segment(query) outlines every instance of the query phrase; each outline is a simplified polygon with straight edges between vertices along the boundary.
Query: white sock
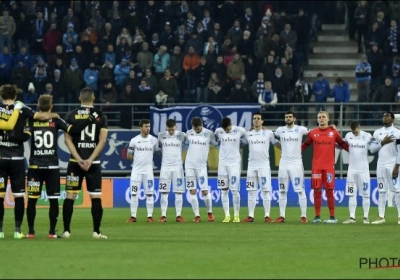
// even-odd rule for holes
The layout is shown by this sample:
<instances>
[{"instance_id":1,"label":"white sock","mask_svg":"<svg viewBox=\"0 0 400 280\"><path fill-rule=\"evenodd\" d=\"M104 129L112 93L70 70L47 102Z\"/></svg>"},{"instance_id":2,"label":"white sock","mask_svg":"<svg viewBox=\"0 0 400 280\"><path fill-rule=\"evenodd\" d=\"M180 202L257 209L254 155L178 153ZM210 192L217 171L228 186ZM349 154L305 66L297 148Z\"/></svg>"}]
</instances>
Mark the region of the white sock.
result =
<instances>
[{"instance_id":1,"label":"white sock","mask_svg":"<svg viewBox=\"0 0 400 280\"><path fill-rule=\"evenodd\" d=\"M240 207L240 193L237 191L232 191L233 202L234 214L235 217L239 217Z\"/></svg>"},{"instance_id":2,"label":"white sock","mask_svg":"<svg viewBox=\"0 0 400 280\"><path fill-rule=\"evenodd\" d=\"M203 196L204 202L206 206L207 210L208 213L212 213L212 201L210 193L209 194L209 191L207 195Z\"/></svg>"},{"instance_id":3,"label":"white sock","mask_svg":"<svg viewBox=\"0 0 400 280\"><path fill-rule=\"evenodd\" d=\"M364 197L363 195L362 201L364 216L364 217L368 218L369 214L370 204L370 198L368 197Z\"/></svg>"},{"instance_id":4,"label":"white sock","mask_svg":"<svg viewBox=\"0 0 400 280\"><path fill-rule=\"evenodd\" d=\"M221 200L224 212L226 217L229 216L230 216L229 205L229 199L228 190L221 190Z\"/></svg>"},{"instance_id":5,"label":"white sock","mask_svg":"<svg viewBox=\"0 0 400 280\"><path fill-rule=\"evenodd\" d=\"M355 215L357 204L357 199L356 195L351 195L353 196L349 196L349 212L350 218L351 218L355 219Z\"/></svg>"},{"instance_id":6,"label":"white sock","mask_svg":"<svg viewBox=\"0 0 400 280\"><path fill-rule=\"evenodd\" d=\"M257 192L255 191L249 191L248 194L248 204L249 216L253 218L254 218L254 212L256 204L256 196Z\"/></svg>"},{"instance_id":7,"label":"white sock","mask_svg":"<svg viewBox=\"0 0 400 280\"><path fill-rule=\"evenodd\" d=\"M152 217L153 216L154 202L154 197L152 196L146 196L146 200L147 214L148 217Z\"/></svg>"},{"instance_id":8,"label":"white sock","mask_svg":"<svg viewBox=\"0 0 400 280\"><path fill-rule=\"evenodd\" d=\"M167 217L166 216L168 205L168 193L161 193L160 206L161 204L161 216Z\"/></svg>"},{"instance_id":9,"label":"white sock","mask_svg":"<svg viewBox=\"0 0 400 280\"><path fill-rule=\"evenodd\" d=\"M136 219L138 204L138 199L137 195L132 195L131 198L130 209L131 207L131 217L135 217Z\"/></svg>"},{"instance_id":10,"label":"white sock","mask_svg":"<svg viewBox=\"0 0 400 280\"><path fill-rule=\"evenodd\" d=\"M386 192L379 192L378 203L378 207L379 217L384 218L385 216L386 197Z\"/></svg>"},{"instance_id":11,"label":"white sock","mask_svg":"<svg viewBox=\"0 0 400 280\"><path fill-rule=\"evenodd\" d=\"M398 217L400 217L400 193L396 192L394 192L395 203L398 211Z\"/></svg>"},{"instance_id":12,"label":"white sock","mask_svg":"<svg viewBox=\"0 0 400 280\"><path fill-rule=\"evenodd\" d=\"M300 192L298 193L299 199L299 203L301 211L301 217L307 217L306 210L307 212L307 198L304 192Z\"/></svg>"},{"instance_id":13,"label":"white sock","mask_svg":"<svg viewBox=\"0 0 400 280\"><path fill-rule=\"evenodd\" d=\"M280 216L285 218L285 212L287 204L287 193L285 192L279 192L279 202Z\"/></svg>"},{"instance_id":14,"label":"white sock","mask_svg":"<svg viewBox=\"0 0 400 280\"><path fill-rule=\"evenodd\" d=\"M199 211L199 204L197 196L197 194L190 194L191 199L191 203L193 211L195 216L200 216Z\"/></svg>"},{"instance_id":15,"label":"white sock","mask_svg":"<svg viewBox=\"0 0 400 280\"><path fill-rule=\"evenodd\" d=\"M182 193L175 193L175 204L176 212L176 216L181 216L183 202Z\"/></svg>"},{"instance_id":16,"label":"white sock","mask_svg":"<svg viewBox=\"0 0 400 280\"><path fill-rule=\"evenodd\" d=\"M270 192L264 191L262 191L263 203L264 208L265 212L265 217L270 217L271 200Z\"/></svg>"}]
</instances>

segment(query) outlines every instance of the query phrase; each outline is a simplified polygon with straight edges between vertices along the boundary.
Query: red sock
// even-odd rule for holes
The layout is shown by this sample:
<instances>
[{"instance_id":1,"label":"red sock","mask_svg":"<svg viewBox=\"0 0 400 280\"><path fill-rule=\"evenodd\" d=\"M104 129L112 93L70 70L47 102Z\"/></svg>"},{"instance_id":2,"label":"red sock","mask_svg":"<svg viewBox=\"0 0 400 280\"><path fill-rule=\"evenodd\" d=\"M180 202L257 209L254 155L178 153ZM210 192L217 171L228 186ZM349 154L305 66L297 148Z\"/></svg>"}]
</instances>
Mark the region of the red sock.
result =
<instances>
[{"instance_id":1,"label":"red sock","mask_svg":"<svg viewBox=\"0 0 400 280\"><path fill-rule=\"evenodd\" d=\"M320 216L320 212L322 204L322 193L321 189L314 189L314 202L315 214L316 216Z\"/></svg>"},{"instance_id":2,"label":"red sock","mask_svg":"<svg viewBox=\"0 0 400 280\"><path fill-rule=\"evenodd\" d=\"M333 189L326 189L327 201L328 206L331 218L335 216L335 202Z\"/></svg>"}]
</instances>

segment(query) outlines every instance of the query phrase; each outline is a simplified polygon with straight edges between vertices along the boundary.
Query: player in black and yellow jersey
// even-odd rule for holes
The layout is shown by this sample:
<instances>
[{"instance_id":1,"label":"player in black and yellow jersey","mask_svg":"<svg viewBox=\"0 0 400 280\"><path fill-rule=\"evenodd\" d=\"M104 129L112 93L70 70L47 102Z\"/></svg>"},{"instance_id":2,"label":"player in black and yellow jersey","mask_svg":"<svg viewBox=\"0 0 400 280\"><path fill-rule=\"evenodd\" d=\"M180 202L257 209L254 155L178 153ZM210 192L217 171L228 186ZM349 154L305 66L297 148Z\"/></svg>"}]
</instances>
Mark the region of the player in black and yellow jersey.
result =
<instances>
[{"instance_id":1,"label":"player in black and yellow jersey","mask_svg":"<svg viewBox=\"0 0 400 280\"><path fill-rule=\"evenodd\" d=\"M83 178L86 178L86 185L92 204L91 210L94 228L93 235L94 238L104 239L108 238L100 232L100 228L103 212L101 200L102 178L100 160L100 155L106 141L108 132L107 125L107 118L99 111L96 119L90 124L78 135L71 135L65 132L65 142L71 154L67 169L66 187L67 195L63 205L63 212L64 232L62 237L66 238L70 237L70 226L73 210L73 205L78 192L81 191ZM81 106L68 113L65 119L70 124L75 125L86 120L90 116L95 98L92 88L85 88L81 90L79 98Z\"/></svg>"},{"instance_id":2,"label":"player in black and yellow jersey","mask_svg":"<svg viewBox=\"0 0 400 280\"><path fill-rule=\"evenodd\" d=\"M10 179L12 192L14 197L15 204L14 209L15 221L14 238L18 239L26 237L21 232L21 226L24 214L25 175L24 150L23 143L28 140L30 136L30 132L24 130L26 118L43 119L59 118L59 114L47 113L36 113L31 109L20 103L14 104L17 96L17 92L15 87L11 85L3 85L0 89L0 95L2 99L0 106L0 119L12 121L12 116L15 108L18 107L19 115L15 125L12 130L8 131L0 130L0 218L0 238L4 238L3 224L4 212L4 200L6 193L7 180Z\"/></svg>"},{"instance_id":3,"label":"player in black and yellow jersey","mask_svg":"<svg viewBox=\"0 0 400 280\"><path fill-rule=\"evenodd\" d=\"M58 238L59 236L55 234L55 229L59 213L59 207L58 200L60 196L60 180L59 161L57 153L58 145L57 146L58 135L58 131L62 130L71 134L78 134L88 125L94 121L93 114L98 114L92 109L92 116L84 121L74 125L67 124L63 119L57 118L44 121L29 119L26 129L31 133L31 150L29 162L27 186L28 195L27 216L29 230L27 238L34 238L35 234L34 225L36 213L36 203L41 194L43 183L45 183L47 196L49 200L50 206L49 210L50 228L48 238ZM39 112L51 112L53 107L52 100L52 96L48 94L42 94L38 100L38 108Z\"/></svg>"}]
</instances>

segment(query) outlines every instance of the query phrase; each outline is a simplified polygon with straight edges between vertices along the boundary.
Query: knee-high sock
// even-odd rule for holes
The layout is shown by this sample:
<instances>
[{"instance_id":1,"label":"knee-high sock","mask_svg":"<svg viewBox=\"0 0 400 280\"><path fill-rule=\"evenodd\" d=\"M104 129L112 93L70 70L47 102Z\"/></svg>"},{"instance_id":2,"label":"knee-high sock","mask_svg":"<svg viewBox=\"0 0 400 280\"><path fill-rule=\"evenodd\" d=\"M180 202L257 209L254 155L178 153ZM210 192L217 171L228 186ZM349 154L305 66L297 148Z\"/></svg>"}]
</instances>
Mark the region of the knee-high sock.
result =
<instances>
[{"instance_id":1,"label":"knee-high sock","mask_svg":"<svg viewBox=\"0 0 400 280\"><path fill-rule=\"evenodd\" d=\"M298 195L299 203L301 211L301 217L307 217L307 213L306 215L307 209L307 198L305 194L305 192L299 192Z\"/></svg>"},{"instance_id":2,"label":"knee-high sock","mask_svg":"<svg viewBox=\"0 0 400 280\"><path fill-rule=\"evenodd\" d=\"M199 211L199 204L197 194L190 194L191 203L193 211L195 216L200 216Z\"/></svg>"},{"instance_id":3,"label":"knee-high sock","mask_svg":"<svg viewBox=\"0 0 400 280\"><path fill-rule=\"evenodd\" d=\"M357 199L356 195L351 195L353 196L349 196L349 213L351 218L355 219L355 215L357 204Z\"/></svg>"},{"instance_id":4,"label":"knee-high sock","mask_svg":"<svg viewBox=\"0 0 400 280\"><path fill-rule=\"evenodd\" d=\"M226 216L230 216L229 205L229 199L228 190L221 190L221 200L223 208L225 215Z\"/></svg>"},{"instance_id":5,"label":"knee-high sock","mask_svg":"<svg viewBox=\"0 0 400 280\"><path fill-rule=\"evenodd\" d=\"M135 219L137 215L138 203L138 196L136 195L132 195L131 198L130 208L131 212L131 217L135 217Z\"/></svg>"},{"instance_id":6,"label":"knee-high sock","mask_svg":"<svg viewBox=\"0 0 400 280\"><path fill-rule=\"evenodd\" d=\"M208 192L207 195L203 196L204 202L207 209L207 212L210 213L212 212L212 201L210 192Z\"/></svg>"},{"instance_id":7,"label":"knee-high sock","mask_svg":"<svg viewBox=\"0 0 400 280\"><path fill-rule=\"evenodd\" d=\"M396 205L398 212L398 217L400 217L400 193L398 192L394 192L394 196Z\"/></svg>"},{"instance_id":8,"label":"knee-high sock","mask_svg":"<svg viewBox=\"0 0 400 280\"><path fill-rule=\"evenodd\" d=\"M35 233L34 226L35 219L36 213L36 207L37 199L35 198L28 198L28 202L26 211L27 217L28 227L30 235Z\"/></svg>"},{"instance_id":9,"label":"knee-high sock","mask_svg":"<svg viewBox=\"0 0 400 280\"><path fill-rule=\"evenodd\" d=\"M49 211L49 217L50 225L49 234L55 234L55 229L57 224L59 213L59 203L57 198L53 199L49 199L50 204Z\"/></svg>"},{"instance_id":10,"label":"knee-high sock","mask_svg":"<svg viewBox=\"0 0 400 280\"><path fill-rule=\"evenodd\" d=\"M182 193L175 193L175 204L176 212L176 216L181 216L183 202Z\"/></svg>"},{"instance_id":11,"label":"knee-high sock","mask_svg":"<svg viewBox=\"0 0 400 280\"><path fill-rule=\"evenodd\" d=\"M92 206L91 210L93 222L93 231L99 234L100 234L100 228L103 212L101 198L93 198L92 201Z\"/></svg>"},{"instance_id":12,"label":"knee-high sock","mask_svg":"<svg viewBox=\"0 0 400 280\"><path fill-rule=\"evenodd\" d=\"M232 193L233 202L234 214L235 217L239 217L240 207L240 195L239 191L233 190Z\"/></svg>"},{"instance_id":13,"label":"knee-high sock","mask_svg":"<svg viewBox=\"0 0 400 280\"><path fill-rule=\"evenodd\" d=\"M24 201L24 197L17 197L14 199L15 203L14 209L15 223L15 232L21 232L21 225L23 220L25 208Z\"/></svg>"},{"instance_id":14,"label":"knee-high sock","mask_svg":"<svg viewBox=\"0 0 400 280\"><path fill-rule=\"evenodd\" d=\"M0 197L0 232L3 232L3 227L4 211L4 198Z\"/></svg>"},{"instance_id":15,"label":"knee-high sock","mask_svg":"<svg viewBox=\"0 0 400 280\"><path fill-rule=\"evenodd\" d=\"M263 204L265 212L265 217L270 216L271 200L270 192L264 191L262 191Z\"/></svg>"},{"instance_id":16,"label":"knee-high sock","mask_svg":"<svg viewBox=\"0 0 400 280\"><path fill-rule=\"evenodd\" d=\"M66 198L64 201L63 206L63 215L64 231L66 231L71 232L70 227L71 222L72 218L74 201L75 200L71 199Z\"/></svg>"},{"instance_id":17,"label":"knee-high sock","mask_svg":"<svg viewBox=\"0 0 400 280\"><path fill-rule=\"evenodd\" d=\"M153 195L149 196L146 196L146 201L147 215L148 217L152 217L153 216L154 204L154 199Z\"/></svg>"},{"instance_id":18,"label":"knee-high sock","mask_svg":"<svg viewBox=\"0 0 400 280\"><path fill-rule=\"evenodd\" d=\"M334 190L332 189L327 189L326 192L327 198L327 202L331 218L335 216L335 207Z\"/></svg>"},{"instance_id":19,"label":"knee-high sock","mask_svg":"<svg viewBox=\"0 0 400 280\"><path fill-rule=\"evenodd\" d=\"M166 217L167 210L168 206L168 193L162 193L161 196L160 204L161 208L161 216L165 216Z\"/></svg>"},{"instance_id":20,"label":"knee-high sock","mask_svg":"<svg viewBox=\"0 0 400 280\"><path fill-rule=\"evenodd\" d=\"M386 198L387 193L385 192L379 192L378 199L378 209L379 217L384 218L385 216Z\"/></svg>"},{"instance_id":21,"label":"knee-high sock","mask_svg":"<svg viewBox=\"0 0 400 280\"><path fill-rule=\"evenodd\" d=\"M322 189L314 189L314 200L315 216L320 216L320 212L322 204Z\"/></svg>"},{"instance_id":22,"label":"knee-high sock","mask_svg":"<svg viewBox=\"0 0 400 280\"><path fill-rule=\"evenodd\" d=\"M287 204L287 193L285 192L279 192L279 203L280 215L281 217L285 217L285 212Z\"/></svg>"},{"instance_id":23,"label":"knee-high sock","mask_svg":"<svg viewBox=\"0 0 400 280\"><path fill-rule=\"evenodd\" d=\"M254 212L256 204L256 198L257 192L255 191L249 191L248 194L248 204L249 216L253 218L254 218Z\"/></svg>"},{"instance_id":24,"label":"knee-high sock","mask_svg":"<svg viewBox=\"0 0 400 280\"><path fill-rule=\"evenodd\" d=\"M369 214L370 204L370 197L364 197L363 195L362 201L364 216L362 216L368 218Z\"/></svg>"}]
</instances>

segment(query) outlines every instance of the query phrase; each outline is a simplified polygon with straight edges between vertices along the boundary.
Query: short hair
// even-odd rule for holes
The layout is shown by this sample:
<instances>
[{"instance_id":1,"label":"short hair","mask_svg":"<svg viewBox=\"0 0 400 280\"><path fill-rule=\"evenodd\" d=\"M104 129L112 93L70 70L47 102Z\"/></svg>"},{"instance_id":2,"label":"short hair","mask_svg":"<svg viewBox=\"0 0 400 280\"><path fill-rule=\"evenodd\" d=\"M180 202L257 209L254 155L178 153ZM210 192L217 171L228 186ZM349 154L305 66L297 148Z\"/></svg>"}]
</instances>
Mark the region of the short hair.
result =
<instances>
[{"instance_id":1,"label":"short hair","mask_svg":"<svg viewBox=\"0 0 400 280\"><path fill-rule=\"evenodd\" d=\"M252 117L253 118L255 117L253 116L260 115L261 116L261 120L263 120L263 116L261 112L255 112Z\"/></svg>"},{"instance_id":2,"label":"short hair","mask_svg":"<svg viewBox=\"0 0 400 280\"><path fill-rule=\"evenodd\" d=\"M93 99L94 95L94 91L89 87L84 87L80 92L80 100L83 102L91 102Z\"/></svg>"},{"instance_id":3,"label":"short hair","mask_svg":"<svg viewBox=\"0 0 400 280\"><path fill-rule=\"evenodd\" d=\"M143 127L143 125L148 124L150 124L150 120L148 119L142 119L141 121L140 119L139 126L139 127Z\"/></svg>"},{"instance_id":4,"label":"short hair","mask_svg":"<svg viewBox=\"0 0 400 280\"><path fill-rule=\"evenodd\" d=\"M320 110L322 111L319 111L317 115L321 114L325 114L329 119L329 113L326 111Z\"/></svg>"},{"instance_id":5,"label":"short hair","mask_svg":"<svg viewBox=\"0 0 400 280\"><path fill-rule=\"evenodd\" d=\"M355 130L359 125L360 127L360 123L357 121L352 121L350 124L350 126L351 130Z\"/></svg>"},{"instance_id":6,"label":"short hair","mask_svg":"<svg viewBox=\"0 0 400 280\"><path fill-rule=\"evenodd\" d=\"M191 121L192 126L196 127L204 125L203 124L202 119L199 117L193 117Z\"/></svg>"},{"instance_id":7,"label":"short hair","mask_svg":"<svg viewBox=\"0 0 400 280\"><path fill-rule=\"evenodd\" d=\"M289 110L285 112L285 115L290 115L291 114L295 119L296 117L296 116L294 112L290 110Z\"/></svg>"},{"instance_id":8,"label":"short hair","mask_svg":"<svg viewBox=\"0 0 400 280\"><path fill-rule=\"evenodd\" d=\"M175 120L173 119L167 119L166 124L167 127L170 128L174 127L176 124Z\"/></svg>"},{"instance_id":9,"label":"short hair","mask_svg":"<svg viewBox=\"0 0 400 280\"><path fill-rule=\"evenodd\" d=\"M14 85L6 84L0 87L0 95L3 100L11 99L13 100L15 99L17 95L17 91L15 86Z\"/></svg>"},{"instance_id":10,"label":"short hair","mask_svg":"<svg viewBox=\"0 0 400 280\"><path fill-rule=\"evenodd\" d=\"M383 114L390 114L390 115L393 121L395 118L394 113L390 111L387 111Z\"/></svg>"},{"instance_id":11,"label":"short hair","mask_svg":"<svg viewBox=\"0 0 400 280\"><path fill-rule=\"evenodd\" d=\"M227 117L224 117L221 121L221 125L223 129L225 129L229 126L232 125L231 119Z\"/></svg>"},{"instance_id":12,"label":"short hair","mask_svg":"<svg viewBox=\"0 0 400 280\"><path fill-rule=\"evenodd\" d=\"M46 112L52 109L52 104L53 96L49 94L42 94L38 99L38 110L44 112Z\"/></svg>"}]
</instances>

